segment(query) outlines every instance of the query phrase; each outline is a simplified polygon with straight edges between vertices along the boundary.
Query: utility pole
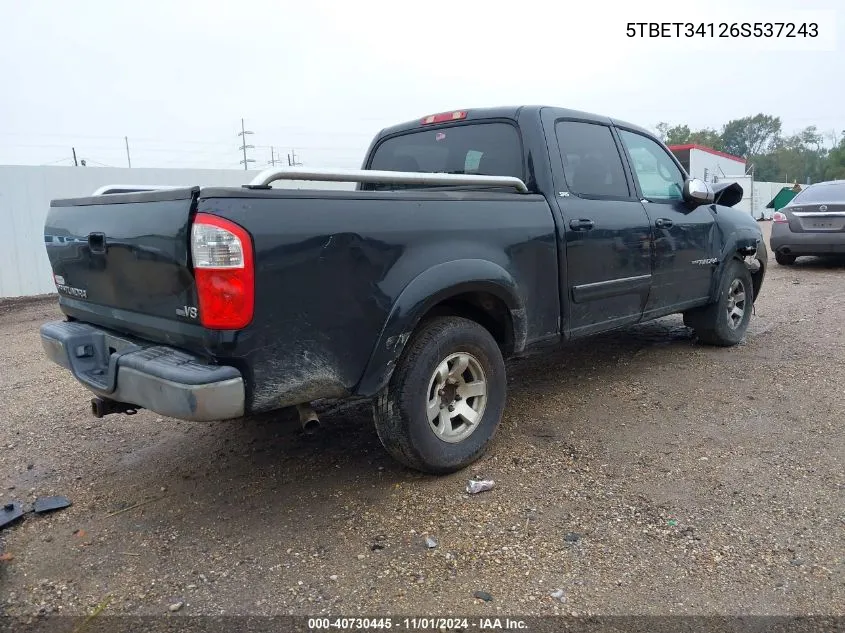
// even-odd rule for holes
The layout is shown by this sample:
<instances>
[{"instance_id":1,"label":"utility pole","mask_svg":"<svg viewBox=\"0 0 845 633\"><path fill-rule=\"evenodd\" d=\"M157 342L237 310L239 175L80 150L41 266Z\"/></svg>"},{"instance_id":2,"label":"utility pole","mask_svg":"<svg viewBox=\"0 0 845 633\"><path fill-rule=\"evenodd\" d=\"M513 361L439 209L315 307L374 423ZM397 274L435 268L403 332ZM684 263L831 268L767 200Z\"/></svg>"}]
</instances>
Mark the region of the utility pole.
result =
<instances>
[{"instance_id":1,"label":"utility pole","mask_svg":"<svg viewBox=\"0 0 845 633\"><path fill-rule=\"evenodd\" d=\"M292 148L291 153L289 153L287 157L288 159L288 165L291 166L302 166L302 163L297 161L297 158L294 150Z\"/></svg>"},{"instance_id":2,"label":"utility pole","mask_svg":"<svg viewBox=\"0 0 845 633\"><path fill-rule=\"evenodd\" d=\"M274 148L275 147L271 146L271 160L267 163L269 164L274 167L275 167L275 163L277 159L275 157Z\"/></svg>"},{"instance_id":3,"label":"utility pole","mask_svg":"<svg viewBox=\"0 0 845 633\"><path fill-rule=\"evenodd\" d=\"M78 163L76 154L75 147L72 147L72 149L74 165L78 167Z\"/></svg>"},{"instance_id":4,"label":"utility pole","mask_svg":"<svg viewBox=\"0 0 845 633\"><path fill-rule=\"evenodd\" d=\"M244 170L248 170L248 164L256 160L247 158L247 149L254 149L254 145L248 145L246 141L247 141L247 135L252 134L254 132L245 130L244 123L244 118L241 119L242 129L238 134L242 139L243 144L239 148L243 153L243 159L239 162L244 165Z\"/></svg>"},{"instance_id":5,"label":"utility pole","mask_svg":"<svg viewBox=\"0 0 845 633\"><path fill-rule=\"evenodd\" d=\"M130 169L131 167L131 160L128 141L128 137L126 136L123 138L125 139L126 151L128 166Z\"/></svg>"}]
</instances>

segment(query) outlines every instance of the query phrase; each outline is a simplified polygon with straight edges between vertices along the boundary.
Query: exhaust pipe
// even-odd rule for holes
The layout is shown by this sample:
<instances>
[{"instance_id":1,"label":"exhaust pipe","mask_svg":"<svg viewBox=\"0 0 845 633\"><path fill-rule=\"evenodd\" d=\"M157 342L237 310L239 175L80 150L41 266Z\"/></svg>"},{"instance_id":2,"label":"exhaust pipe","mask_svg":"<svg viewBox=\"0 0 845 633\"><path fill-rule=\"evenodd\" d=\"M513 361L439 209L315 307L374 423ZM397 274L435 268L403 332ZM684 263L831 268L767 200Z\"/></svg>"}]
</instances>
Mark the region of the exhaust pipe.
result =
<instances>
[{"instance_id":1,"label":"exhaust pipe","mask_svg":"<svg viewBox=\"0 0 845 633\"><path fill-rule=\"evenodd\" d=\"M306 435L310 435L314 434L319 429L320 425L319 417L309 403L297 405L297 410L299 414L300 422L302 428Z\"/></svg>"},{"instance_id":2,"label":"exhaust pipe","mask_svg":"<svg viewBox=\"0 0 845 633\"><path fill-rule=\"evenodd\" d=\"M97 397L91 400L91 412L94 418L102 418L108 414L122 413L128 415L134 415L137 411L137 407L130 404Z\"/></svg>"}]
</instances>

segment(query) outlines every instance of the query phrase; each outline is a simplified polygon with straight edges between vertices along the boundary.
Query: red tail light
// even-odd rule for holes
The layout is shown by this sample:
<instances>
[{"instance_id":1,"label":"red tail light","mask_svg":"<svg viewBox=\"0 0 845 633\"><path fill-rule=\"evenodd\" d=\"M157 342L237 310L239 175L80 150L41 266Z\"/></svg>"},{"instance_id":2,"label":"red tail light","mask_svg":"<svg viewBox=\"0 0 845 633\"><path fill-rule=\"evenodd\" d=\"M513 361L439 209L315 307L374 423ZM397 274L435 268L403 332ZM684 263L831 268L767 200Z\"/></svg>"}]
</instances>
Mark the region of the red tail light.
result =
<instances>
[{"instance_id":1,"label":"red tail light","mask_svg":"<svg viewBox=\"0 0 845 633\"><path fill-rule=\"evenodd\" d=\"M788 219L786 215L783 213L778 211L774 213L772 218L774 223L788 223Z\"/></svg>"},{"instance_id":2,"label":"red tail light","mask_svg":"<svg viewBox=\"0 0 845 633\"><path fill-rule=\"evenodd\" d=\"M248 232L237 224L213 215L198 213L195 218L191 233L191 250L198 296L200 321L203 326L212 329L239 329L247 326L253 318L254 304L254 262L252 241Z\"/></svg>"}]
</instances>

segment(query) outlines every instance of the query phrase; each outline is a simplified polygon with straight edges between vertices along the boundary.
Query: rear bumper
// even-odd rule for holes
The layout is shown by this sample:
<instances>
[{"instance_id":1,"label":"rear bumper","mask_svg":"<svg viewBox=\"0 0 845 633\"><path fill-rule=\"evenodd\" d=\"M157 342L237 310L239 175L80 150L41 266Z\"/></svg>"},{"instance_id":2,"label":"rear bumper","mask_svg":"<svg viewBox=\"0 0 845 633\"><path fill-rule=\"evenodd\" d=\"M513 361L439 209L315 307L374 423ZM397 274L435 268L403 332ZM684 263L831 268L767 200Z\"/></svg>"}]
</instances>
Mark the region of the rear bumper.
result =
<instances>
[{"instance_id":1,"label":"rear bumper","mask_svg":"<svg viewBox=\"0 0 845 633\"><path fill-rule=\"evenodd\" d=\"M826 232L796 233L791 231L788 226L780 224L773 224L770 240L771 249L775 252L796 255L822 255L845 254L845 232Z\"/></svg>"},{"instance_id":2,"label":"rear bumper","mask_svg":"<svg viewBox=\"0 0 845 633\"><path fill-rule=\"evenodd\" d=\"M244 382L239 370L229 366L210 365L198 357L170 347L150 344L127 338L97 327L77 322L58 321L43 324L40 330L43 348L50 359L70 371L79 382L102 398L130 404L170 417L187 420L205 421L237 418L244 416L245 398Z\"/></svg>"}]
</instances>

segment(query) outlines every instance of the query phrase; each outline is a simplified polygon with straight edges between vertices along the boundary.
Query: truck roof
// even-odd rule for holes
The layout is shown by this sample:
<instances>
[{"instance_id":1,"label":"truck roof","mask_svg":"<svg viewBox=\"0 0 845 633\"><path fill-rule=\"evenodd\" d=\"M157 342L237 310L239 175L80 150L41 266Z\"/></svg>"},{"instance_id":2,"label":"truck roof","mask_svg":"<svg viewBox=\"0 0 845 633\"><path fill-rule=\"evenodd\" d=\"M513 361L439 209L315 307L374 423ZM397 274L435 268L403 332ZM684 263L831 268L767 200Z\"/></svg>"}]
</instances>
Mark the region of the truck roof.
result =
<instances>
[{"instance_id":1,"label":"truck roof","mask_svg":"<svg viewBox=\"0 0 845 633\"><path fill-rule=\"evenodd\" d=\"M457 109L452 111L466 113L465 121L492 119L517 119L522 115L527 114L539 117L542 110L552 110L557 117L573 118L583 120L615 125L629 128L650 134L652 133L640 126L615 118L588 112L554 106L542 105L523 105L519 106L505 106ZM383 129L377 134L376 138L419 129L422 125L422 121L427 115L423 115L418 118L400 123Z\"/></svg>"}]
</instances>

